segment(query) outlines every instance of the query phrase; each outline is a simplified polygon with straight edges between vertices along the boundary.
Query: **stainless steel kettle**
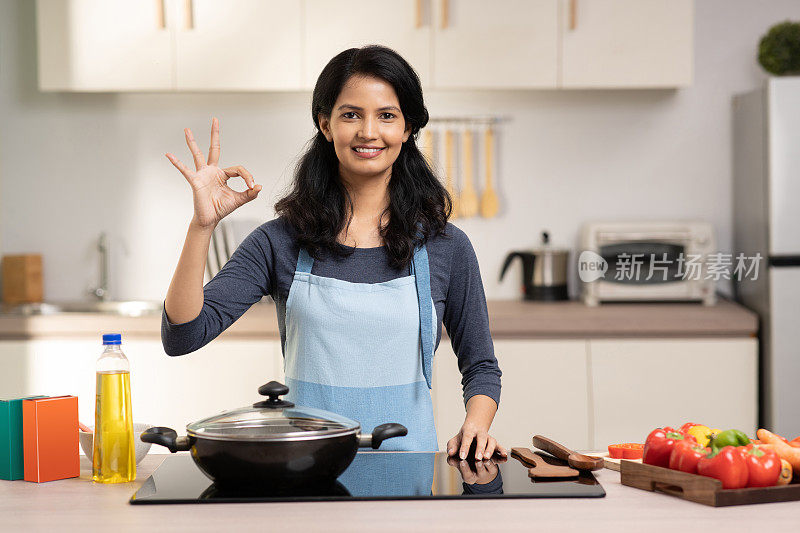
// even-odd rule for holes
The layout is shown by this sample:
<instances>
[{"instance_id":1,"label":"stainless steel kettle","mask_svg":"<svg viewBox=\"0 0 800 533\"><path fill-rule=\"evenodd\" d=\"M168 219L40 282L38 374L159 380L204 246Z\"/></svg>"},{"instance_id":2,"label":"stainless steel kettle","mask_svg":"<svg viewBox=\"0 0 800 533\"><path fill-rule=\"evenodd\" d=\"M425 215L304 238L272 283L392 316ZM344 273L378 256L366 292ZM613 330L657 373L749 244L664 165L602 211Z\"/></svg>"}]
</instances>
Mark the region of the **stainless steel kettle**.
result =
<instances>
[{"instance_id":1,"label":"stainless steel kettle","mask_svg":"<svg viewBox=\"0 0 800 533\"><path fill-rule=\"evenodd\" d=\"M523 277L522 289L525 300L536 300L549 301L568 300L567 271L570 250L553 248L549 242L549 233L545 231L542 235L542 244L540 248L527 251L512 251L506 256L500 275L501 282L507 269L515 257L521 258L523 265L522 277Z\"/></svg>"}]
</instances>

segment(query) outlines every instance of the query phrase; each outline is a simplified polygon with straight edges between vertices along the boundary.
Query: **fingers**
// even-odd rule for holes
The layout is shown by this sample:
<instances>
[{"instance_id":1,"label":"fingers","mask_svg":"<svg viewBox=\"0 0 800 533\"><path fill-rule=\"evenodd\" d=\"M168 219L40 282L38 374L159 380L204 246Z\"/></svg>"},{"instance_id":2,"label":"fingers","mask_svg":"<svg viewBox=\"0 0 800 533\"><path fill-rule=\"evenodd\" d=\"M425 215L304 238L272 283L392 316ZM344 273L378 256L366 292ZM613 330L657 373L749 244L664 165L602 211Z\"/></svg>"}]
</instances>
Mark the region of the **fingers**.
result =
<instances>
[{"instance_id":1,"label":"fingers","mask_svg":"<svg viewBox=\"0 0 800 533\"><path fill-rule=\"evenodd\" d=\"M486 455L486 450L488 439L488 434L484 432L479 432L476 437L477 443L475 454L475 460L481 460L485 457L490 457Z\"/></svg>"},{"instance_id":2,"label":"fingers","mask_svg":"<svg viewBox=\"0 0 800 533\"><path fill-rule=\"evenodd\" d=\"M245 180L248 190L254 188L255 182L252 176L245 168L240 165L230 167L223 169L223 173L224 172L228 178L236 176L241 176Z\"/></svg>"},{"instance_id":3,"label":"fingers","mask_svg":"<svg viewBox=\"0 0 800 533\"><path fill-rule=\"evenodd\" d=\"M196 168L198 170L205 166L205 161L203 155L196 142L190 129L188 128L184 129L187 144L193 156Z\"/></svg>"},{"instance_id":4,"label":"fingers","mask_svg":"<svg viewBox=\"0 0 800 533\"><path fill-rule=\"evenodd\" d=\"M461 435L460 433L449 440L446 446L448 456L455 456L460 446Z\"/></svg>"},{"instance_id":5,"label":"fingers","mask_svg":"<svg viewBox=\"0 0 800 533\"><path fill-rule=\"evenodd\" d=\"M218 165L221 147L220 146L219 123L217 118L212 118L211 141L208 158L208 165Z\"/></svg>"},{"instance_id":6,"label":"fingers","mask_svg":"<svg viewBox=\"0 0 800 533\"><path fill-rule=\"evenodd\" d=\"M507 449L503 446L501 444L497 443L496 450L498 454L502 457L507 458L509 453Z\"/></svg>"},{"instance_id":7,"label":"fingers","mask_svg":"<svg viewBox=\"0 0 800 533\"><path fill-rule=\"evenodd\" d=\"M192 174L191 170L187 167L171 153L166 153L165 155L168 159L184 176L187 180L191 182L190 178Z\"/></svg>"},{"instance_id":8,"label":"fingers","mask_svg":"<svg viewBox=\"0 0 800 533\"><path fill-rule=\"evenodd\" d=\"M467 458L470 447L475 436L475 431L470 429L465 428L463 431L459 453L459 456L462 460Z\"/></svg>"},{"instance_id":9,"label":"fingers","mask_svg":"<svg viewBox=\"0 0 800 533\"><path fill-rule=\"evenodd\" d=\"M497 441L493 437L489 436L487 440L486 446L484 454L484 458L488 460L492 457L495 452L497 448Z\"/></svg>"}]
</instances>

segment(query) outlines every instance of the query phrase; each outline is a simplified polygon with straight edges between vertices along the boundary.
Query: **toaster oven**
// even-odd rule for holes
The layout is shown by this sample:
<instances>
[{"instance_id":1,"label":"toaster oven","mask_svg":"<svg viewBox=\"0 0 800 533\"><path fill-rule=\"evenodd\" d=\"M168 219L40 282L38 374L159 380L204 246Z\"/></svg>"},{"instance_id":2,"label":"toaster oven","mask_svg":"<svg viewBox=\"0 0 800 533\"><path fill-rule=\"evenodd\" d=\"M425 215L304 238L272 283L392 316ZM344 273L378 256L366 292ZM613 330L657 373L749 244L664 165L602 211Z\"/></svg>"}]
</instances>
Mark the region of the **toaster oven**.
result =
<instances>
[{"instance_id":1,"label":"toaster oven","mask_svg":"<svg viewBox=\"0 0 800 533\"><path fill-rule=\"evenodd\" d=\"M715 251L716 242L713 227L708 222L694 221L642 221L638 222L588 222L581 229L578 265L578 273L581 281L582 299L586 305L595 306L601 302L620 301L699 301L706 305L714 305L716 301L714 277L708 275L709 256Z\"/></svg>"}]
</instances>

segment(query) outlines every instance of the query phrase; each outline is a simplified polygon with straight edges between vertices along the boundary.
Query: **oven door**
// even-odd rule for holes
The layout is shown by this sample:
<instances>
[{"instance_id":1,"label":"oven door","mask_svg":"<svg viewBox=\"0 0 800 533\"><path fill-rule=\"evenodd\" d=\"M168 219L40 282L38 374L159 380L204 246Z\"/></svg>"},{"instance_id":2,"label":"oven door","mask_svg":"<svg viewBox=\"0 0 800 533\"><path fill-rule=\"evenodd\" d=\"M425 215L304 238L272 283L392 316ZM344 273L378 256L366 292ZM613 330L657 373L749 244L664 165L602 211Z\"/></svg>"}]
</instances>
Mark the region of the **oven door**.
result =
<instances>
[{"instance_id":1,"label":"oven door","mask_svg":"<svg viewBox=\"0 0 800 533\"><path fill-rule=\"evenodd\" d=\"M685 262L687 251L687 241L681 240L666 241L662 240L641 240L608 242L599 245L598 252L608 264L608 269L603 281L625 285L635 286L667 284L683 281L688 273Z\"/></svg>"}]
</instances>

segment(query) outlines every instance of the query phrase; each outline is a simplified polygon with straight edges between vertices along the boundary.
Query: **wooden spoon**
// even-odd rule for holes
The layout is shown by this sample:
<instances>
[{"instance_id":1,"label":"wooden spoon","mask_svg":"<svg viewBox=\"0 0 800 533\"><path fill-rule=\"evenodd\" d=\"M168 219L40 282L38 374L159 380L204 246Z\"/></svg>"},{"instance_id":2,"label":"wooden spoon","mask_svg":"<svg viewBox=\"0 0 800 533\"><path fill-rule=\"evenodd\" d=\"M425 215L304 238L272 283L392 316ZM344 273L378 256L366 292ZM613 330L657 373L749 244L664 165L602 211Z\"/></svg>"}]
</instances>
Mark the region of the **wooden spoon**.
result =
<instances>
[{"instance_id":1,"label":"wooden spoon","mask_svg":"<svg viewBox=\"0 0 800 533\"><path fill-rule=\"evenodd\" d=\"M472 130L466 129L462 131L463 143L463 155L464 161L463 188L459 199L460 215L466 218L473 217L478 213L478 198L473 185L473 151Z\"/></svg>"},{"instance_id":2,"label":"wooden spoon","mask_svg":"<svg viewBox=\"0 0 800 533\"><path fill-rule=\"evenodd\" d=\"M593 471L602 469L604 466L604 461L602 457L593 457L577 453L567 448L561 444L540 435L535 435L532 440L534 446L551 454L559 459L566 460L571 467L581 470L588 470Z\"/></svg>"},{"instance_id":3,"label":"wooden spoon","mask_svg":"<svg viewBox=\"0 0 800 533\"><path fill-rule=\"evenodd\" d=\"M430 129L426 129L423 133L423 148L422 152L428 163L432 170L434 165L433 156L433 133Z\"/></svg>"},{"instance_id":4,"label":"wooden spoon","mask_svg":"<svg viewBox=\"0 0 800 533\"><path fill-rule=\"evenodd\" d=\"M579 477L579 471L569 467L549 464L540 456L533 452L527 448L515 447L511 449L511 455L530 467L528 474L530 478L575 478Z\"/></svg>"},{"instance_id":5,"label":"wooden spoon","mask_svg":"<svg viewBox=\"0 0 800 533\"><path fill-rule=\"evenodd\" d=\"M499 210L499 203L498 198L493 188L492 180L493 178L493 154L494 134L490 125L485 132L485 165L486 183L480 199L480 212L482 217L489 218L496 216Z\"/></svg>"},{"instance_id":6,"label":"wooden spoon","mask_svg":"<svg viewBox=\"0 0 800 533\"><path fill-rule=\"evenodd\" d=\"M453 172L453 132L449 129L445 129L445 163L446 189L450 195L453 203L452 208L451 219L459 218L460 208L458 200L458 195L454 187Z\"/></svg>"}]
</instances>

